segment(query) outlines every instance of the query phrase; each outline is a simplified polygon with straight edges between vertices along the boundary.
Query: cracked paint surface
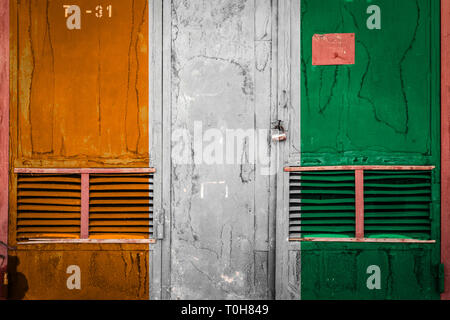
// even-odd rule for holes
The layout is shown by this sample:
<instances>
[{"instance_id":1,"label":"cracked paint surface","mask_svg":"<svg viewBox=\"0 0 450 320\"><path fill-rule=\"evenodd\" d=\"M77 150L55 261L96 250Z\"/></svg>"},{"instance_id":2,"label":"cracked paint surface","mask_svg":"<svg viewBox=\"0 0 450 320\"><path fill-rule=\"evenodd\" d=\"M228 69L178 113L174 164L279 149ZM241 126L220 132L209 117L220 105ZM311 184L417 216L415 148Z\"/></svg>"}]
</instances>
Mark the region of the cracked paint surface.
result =
<instances>
[{"instance_id":1,"label":"cracked paint surface","mask_svg":"<svg viewBox=\"0 0 450 320\"><path fill-rule=\"evenodd\" d=\"M82 9L81 30L68 30L64 16L64 0L24 0L11 2L11 54L12 62L11 75L12 93L11 102L10 168L21 167L49 168L124 167L149 167L148 126L148 5L147 0L112 0L107 3L113 6L113 18L96 18L94 14L86 15L86 9L95 10L95 6L91 0L77 0L76 4ZM149 260L148 245L103 245L59 245L25 246L9 252L11 260L8 269L10 276L10 298L15 299L149 299ZM17 188L17 175L10 174L10 237L12 245L16 245ZM66 286L66 268L70 265L79 265L82 273L82 290L68 290Z\"/></svg>"},{"instance_id":2,"label":"cracked paint surface","mask_svg":"<svg viewBox=\"0 0 450 320\"><path fill-rule=\"evenodd\" d=\"M13 110L18 120L15 129L18 133L16 166L59 167L70 165L74 167L111 165L148 166L148 8L146 0L109 1L115 11L112 18L96 18L94 14L87 15L85 9L95 9L91 1L85 0L76 1L82 10L81 30L67 30L63 6L66 2L59 0L28 0L17 3L17 20L18 86L17 111Z\"/></svg>"},{"instance_id":3,"label":"cracked paint surface","mask_svg":"<svg viewBox=\"0 0 450 320\"><path fill-rule=\"evenodd\" d=\"M314 165L349 164L354 164L354 157L359 157L356 161L362 164L379 163L385 155L394 153L409 157L413 161L421 162L432 155L430 135L432 125L430 91L431 59L430 17L431 7L429 0L378 1L377 5L382 8L382 30L369 30L366 26L368 1L333 1L329 0L309 1L302 1L302 160L304 164ZM313 66L311 62L311 39L315 33L356 33L356 64L348 66Z\"/></svg>"},{"instance_id":4,"label":"cracked paint surface","mask_svg":"<svg viewBox=\"0 0 450 320\"><path fill-rule=\"evenodd\" d=\"M171 184L172 204L171 269L171 299L227 299L268 298L268 262L267 247L268 229L258 229L262 237L258 238L255 223L261 219L261 225L267 225L269 208L267 178L258 177L256 164L250 162L248 137L236 152L236 164L190 165L173 164ZM241 129L246 130L259 128L261 119L267 119L263 129L270 127L270 72L271 65L270 26L271 8L270 1L251 1L239 0L189 1L173 0L172 8L172 128L188 130L190 138L194 133L194 122L201 122L204 131L211 128L218 129L225 136L227 129ZM172 141L172 148L186 148L194 163L195 156L194 141L186 142ZM266 204L259 217L255 216L255 207ZM269 102L255 105L255 101L262 98ZM257 197L266 198L259 204L255 204ZM261 75L268 75L260 85ZM263 254L259 254L257 250L261 245ZM263 40L270 44L262 46ZM260 181L262 188L255 186Z\"/></svg>"}]
</instances>

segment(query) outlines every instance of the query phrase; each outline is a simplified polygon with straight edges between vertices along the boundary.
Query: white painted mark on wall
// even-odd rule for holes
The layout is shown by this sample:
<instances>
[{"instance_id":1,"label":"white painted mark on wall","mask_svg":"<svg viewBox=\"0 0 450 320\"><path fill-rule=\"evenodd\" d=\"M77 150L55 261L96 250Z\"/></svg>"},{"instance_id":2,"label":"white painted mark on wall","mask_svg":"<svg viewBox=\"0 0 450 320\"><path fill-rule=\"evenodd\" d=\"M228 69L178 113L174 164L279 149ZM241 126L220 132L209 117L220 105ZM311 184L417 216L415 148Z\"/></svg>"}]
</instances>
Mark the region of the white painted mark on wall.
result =
<instances>
[{"instance_id":1,"label":"white painted mark on wall","mask_svg":"<svg viewBox=\"0 0 450 320\"><path fill-rule=\"evenodd\" d=\"M66 25L69 30L81 30L81 10L79 6L75 5L62 5L65 11ZM104 9L102 5L97 5L95 8L95 17L100 18L105 17ZM108 5L106 8L107 17L112 18L112 5ZM94 10L89 9L85 10L86 14L92 14Z\"/></svg>"},{"instance_id":2,"label":"white painted mark on wall","mask_svg":"<svg viewBox=\"0 0 450 320\"><path fill-rule=\"evenodd\" d=\"M205 192L206 186L211 185L225 185L225 198L228 198L229 196L229 188L225 181L214 181L210 182L207 182L201 183L200 196L201 200L205 198Z\"/></svg>"},{"instance_id":3,"label":"white painted mark on wall","mask_svg":"<svg viewBox=\"0 0 450 320\"><path fill-rule=\"evenodd\" d=\"M371 290L380 290L381 288L381 270L379 266L375 265L370 265L367 269L366 273L370 275L367 280L366 284L368 289Z\"/></svg>"},{"instance_id":4,"label":"white painted mark on wall","mask_svg":"<svg viewBox=\"0 0 450 320\"><path fill-rule=\"evenodd\" d=\"M370 30L379 29L377 30L381 29L381 10L379 6L375 5L370 5L367 9L367 14L371 14L371 15L367 20L367 28Z\"/></svg>"},{"instance_id":5,"label":"white painted mark on wall","mask_svg":"<svg viewBox=\"0 0 450 320\"><path fill-rule=\"evenodd\" d=\"M81 270L79 266L75 265L72 265L67 268L66 273L71 275L68 278L66 282L67 288L70 290L81 290Z\"/></svg>"}]
</instances>

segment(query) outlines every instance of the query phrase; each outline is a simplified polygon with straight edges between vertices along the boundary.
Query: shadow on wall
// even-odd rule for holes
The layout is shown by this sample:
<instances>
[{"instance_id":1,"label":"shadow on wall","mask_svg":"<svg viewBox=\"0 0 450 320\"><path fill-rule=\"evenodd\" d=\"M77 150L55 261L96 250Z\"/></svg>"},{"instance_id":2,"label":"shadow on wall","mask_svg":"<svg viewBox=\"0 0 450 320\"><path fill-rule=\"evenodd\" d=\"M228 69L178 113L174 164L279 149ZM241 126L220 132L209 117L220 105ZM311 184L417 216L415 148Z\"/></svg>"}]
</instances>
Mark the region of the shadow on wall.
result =
<instances>
[{"instance_id":1,"label":"shadow on wall","mask_svg":"<svg viewBox=\"0 0 450 320\"><path fill-rule=\"evenodd\" d=\"M23 273L17 272L17 268L20 263L19 257L12 256L8 256L8 272L9 276L8 295L8 299L15 300L22 300L25 296L29 288L27 279Z\"/></svg>"}]
</instances>

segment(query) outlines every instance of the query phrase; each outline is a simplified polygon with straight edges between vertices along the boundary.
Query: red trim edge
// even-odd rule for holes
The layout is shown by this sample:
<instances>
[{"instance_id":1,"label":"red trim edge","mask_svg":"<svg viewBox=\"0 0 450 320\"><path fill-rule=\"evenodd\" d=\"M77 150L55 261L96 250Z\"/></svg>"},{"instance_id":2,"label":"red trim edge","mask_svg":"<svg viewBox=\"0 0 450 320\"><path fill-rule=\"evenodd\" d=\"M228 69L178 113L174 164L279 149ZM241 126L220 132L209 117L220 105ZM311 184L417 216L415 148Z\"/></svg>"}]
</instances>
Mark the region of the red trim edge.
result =
<instances>
[{"instance_id":1,"label":"red trim edge","mask_svg":"<svg viewBox=\"0 0 450 320\"><path fill-rule=\"evenodd\" d=\"M83 239L88 239L89 237L89 179L89 174L87 173L82 173L81 176L81 221L80 223L81 227L81 231L80 238Z\"/></svg>"},{"instance_id":2,"label":"red trim edge","mask_svg":"<svg viewBox=\"0 0 450 320\"><path fill-rule=\"evenodd\" d=\"M357 239L363 239L365 235L364 232L364 170L355 170L355 206L356 216L355 218L356 236Z\"/></svg>"}]
</instances>

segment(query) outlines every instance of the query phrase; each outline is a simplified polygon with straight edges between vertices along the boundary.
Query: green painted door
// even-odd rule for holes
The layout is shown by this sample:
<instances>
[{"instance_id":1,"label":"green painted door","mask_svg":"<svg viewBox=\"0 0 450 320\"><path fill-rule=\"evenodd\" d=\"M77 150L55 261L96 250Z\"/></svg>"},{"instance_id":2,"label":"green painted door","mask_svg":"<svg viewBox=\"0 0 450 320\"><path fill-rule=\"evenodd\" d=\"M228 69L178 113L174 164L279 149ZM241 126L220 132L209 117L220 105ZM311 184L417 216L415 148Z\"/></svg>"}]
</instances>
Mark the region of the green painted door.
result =
<instances>
[{"instance_id":1,"label":"green painted door","mask_svg":"<svg viewBox=\"0 0 450 320\"><path fill-rule=\"evenodd\" d=\"M439 299L440 178L439 37L439 0L301 0L301 161L303 166L370 165L435 165L429 184L429 226L423 234L383 227L377 236L395 238L424 238L436 240L436 244L401 244L301 243L301 299ZM355 64L343 65L312 65L312 39L314 34L355 33ZM401 211L390 208L391 200L383 204L384 218L373 225L366 225L367 230L375 230L391 219L395 218L411 225L408 230L420 229L414 217L424 195L417 191L413 197L397 199L410 201Z\"/></svg>"}]
</instances>

